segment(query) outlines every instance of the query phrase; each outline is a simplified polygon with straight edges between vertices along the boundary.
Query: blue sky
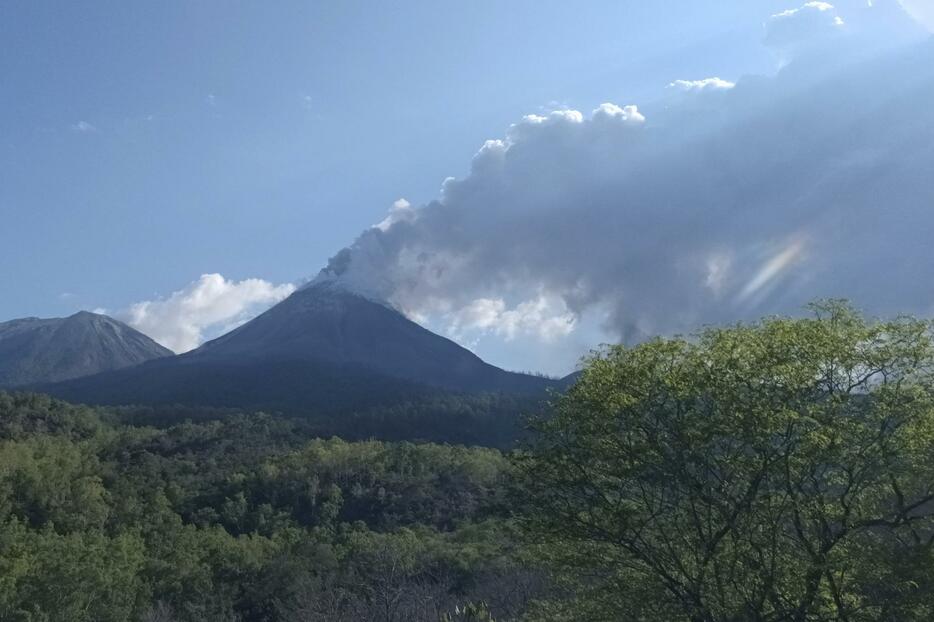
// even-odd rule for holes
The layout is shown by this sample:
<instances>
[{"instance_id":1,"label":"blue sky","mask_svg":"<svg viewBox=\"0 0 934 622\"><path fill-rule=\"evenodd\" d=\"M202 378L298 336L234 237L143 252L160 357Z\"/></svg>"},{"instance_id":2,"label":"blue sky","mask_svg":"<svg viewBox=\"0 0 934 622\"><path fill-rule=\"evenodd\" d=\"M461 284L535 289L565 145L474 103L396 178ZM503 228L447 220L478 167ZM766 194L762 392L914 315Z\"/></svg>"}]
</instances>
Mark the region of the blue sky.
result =
<instances>
[{"instance_id":1,"label":"blue sky","mask_svg":"<svg viewBox=\"0 0 934 622\"><path fill-rule=\"evenodd\" d=\"M526 115L567 108L589 111L605 102L649 104L665 99L672 81L718 77L735 83L746 75L773 75L782 61L762 43L767 19L797 3L743 0L615 2L562 2L317 2L3 3L0 12L0 318L65 315L79 309L106 309L129 318L133 303L163 299L214 272L233 282L256 277L276 287L314 275L336 252L382 218L398 198L419 206L437 198L444 178L467 176L476 150ZM561 364L541 364L551 349L486 337L463 338L485 355L507 366L560 370L599 330L559 347ZM216 314L213 332L242 320L245 309ZM277 294L265 289L255 300L273 300Z\"/></svg>"}]
</instances>

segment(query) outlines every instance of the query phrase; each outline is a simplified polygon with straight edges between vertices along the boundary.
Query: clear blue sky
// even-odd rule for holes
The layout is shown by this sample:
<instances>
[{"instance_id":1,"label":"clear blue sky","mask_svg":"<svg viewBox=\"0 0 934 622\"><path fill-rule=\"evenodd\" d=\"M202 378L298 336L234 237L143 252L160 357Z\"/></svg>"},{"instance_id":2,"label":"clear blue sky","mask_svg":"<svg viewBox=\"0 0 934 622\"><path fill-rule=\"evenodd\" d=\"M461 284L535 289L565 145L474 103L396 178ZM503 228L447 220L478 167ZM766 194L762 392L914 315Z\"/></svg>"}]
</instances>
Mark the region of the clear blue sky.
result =
<instances>
[{"instance_id":1,"label":"clear blue sky","mask_svg":"<svg viewBox=\"0 0 934 622\"><path fill-rule=\"evenodd\" d=\"M118 308L178 289L207 271L233 278L258 277L281 283L312 274L401 196L416 204L434 198L444 177L464 175L471 154L521 116L560 104L589 110L602 101L642 101L674 79L720 75L731 79L772 62L758 43L762 18L781 3L740 1L566 2L432 1L399 3L353 2L7 2L0 10L0 318L61 315L79 308Z\"/></svg>"}]
</instances>

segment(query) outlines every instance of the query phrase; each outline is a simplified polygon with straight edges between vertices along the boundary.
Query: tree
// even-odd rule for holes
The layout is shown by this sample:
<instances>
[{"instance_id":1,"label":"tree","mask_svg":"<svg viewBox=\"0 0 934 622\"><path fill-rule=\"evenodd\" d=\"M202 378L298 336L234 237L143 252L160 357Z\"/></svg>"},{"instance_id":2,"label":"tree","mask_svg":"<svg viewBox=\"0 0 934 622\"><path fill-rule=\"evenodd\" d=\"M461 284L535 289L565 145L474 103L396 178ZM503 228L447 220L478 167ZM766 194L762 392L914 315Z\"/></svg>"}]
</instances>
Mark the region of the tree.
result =
<instances>
[{"instance_id":1,"label":"tree","mask_svg":"<svg viewBox=\"0 0 934 622\"><path fill-rule=\"evenodd\" d=\"M770 318L755 324L705 330L694 339L659 339L633 348L611 347L591 357L578 383L555 403L551 417L537 422L539 437L518 460L527 495L525 526L580 598L562 612L552 609L551 618L709 621L926 620L934 618L934 574L931 570L934 517L934 349L928 323L906 317L880 323L866 320L841 301L814 304L808 319Z\"/></svg>"},{"instance_id":2,"label":"tree","mask_svg":"<svg viewBox=\"0 0 934 622\"><path fill-rule=\"evenodd\" d=\"M50 529L35 531L15 520L0 524L0 620L39 622L120 622L137 618L147 594L140 575L144 557L143 544L135 535L125 534L112 538L96 533L76 533L61 535Z\"/></svg>"}]
</instances>

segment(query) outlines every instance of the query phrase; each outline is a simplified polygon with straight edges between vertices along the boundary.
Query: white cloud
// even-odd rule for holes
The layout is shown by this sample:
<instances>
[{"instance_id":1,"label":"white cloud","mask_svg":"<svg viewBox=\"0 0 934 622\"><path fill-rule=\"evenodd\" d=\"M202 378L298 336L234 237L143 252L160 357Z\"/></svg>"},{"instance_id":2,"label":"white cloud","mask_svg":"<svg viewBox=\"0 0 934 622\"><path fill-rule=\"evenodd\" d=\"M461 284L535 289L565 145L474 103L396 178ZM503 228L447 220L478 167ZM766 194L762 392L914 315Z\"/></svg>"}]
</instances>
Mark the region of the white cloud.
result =
<instances>
[{"instance_id":1,"label":"white cloud","mask_svg":"<svg viewBox=\"0 0 934 622\"><path fill-rule=\"evenodd\" d=\"M394 202L386 218L374 226L383 231L388 230L391 226L397 222L408 220L415 218L416 214L415 210L409 202L405 198L400 198Z\"/></svg>"},{"instance_id":2,"label":"white cloud","mask_svg":"<svg viewBox=\"0 0 934 622\"><path fill-rule=\"evenodd\" d=\"M633 105L629 105L621 107L611 103L603 103L596 109L592 111L591 118L597 123L605 121L623 123L637 125L645 122L645 116L640 113L637 106ZM575 111L569 111L577 113L576 122L582 122L581 115Z\"/></svg>"},{"instance_id":3,"label":"white cloud","mask_svg":"<svg viewBox=\"0 0 934 622\"><path fill-rule=\"evenodd\" d=\"M816 49L824 45L828 40L843 31L846 22L834 5L826 2L807 2L800 7L786 10L772 15L767 24L765 43L778 52L784 62L807 53L814 54Z\"/></svg>"},{"instance_id":4,"label":"white cloud","mask_svg":"<svg viewBox=\"0 0 934 622\"><path fill-rule=\"evenodd\" d=\"M735 83L716 77L697 80L675 80L669 84L669 88L674 88L683 91L727 90L731 89L735 87Z\"/></svg>"},{"instance_id":5,"label":"white cloud","mask_svg":"<svg viewBox=\"0 0 934 622\"><path fill-rule=\"evenodd\" d=\"M706 267L706 275L704 280L704 284L717 298L723 292L725 285L728 281L732 267L733 257L727 252L717 251L713 251L706 259L705 263Z\"/></svg>"},{"instance_id":6,"label":"white cloud","mask_svg":"<svg viewBox=\"0 0 934 622\"><path fill-rule=\"evenodd\" d=\"M549 342L572 333L577 319L568 309L561 298L539 295L538 297L525 301L510 309L502 298L479 298L456 310L447 314L447 334L460 341L468 341L476 333L491 333L510 341L519 336L532 336L544 342Z\"/></svg>"},{"instance_id":7,"label":"white cloud","mask_svg":"<svg viewBox=\"0 0 934 622\"><path fill-rule=\"evenodd\" d=\"M807 11L815 11L821 13L834 10L835 6L827 2L814 1L812 2L806 2L802 7L785 10L781 12L772 15L770 19L775 20L790 18Z\"/></svg>"},{"instance_id":8,"label":"white cloud","mask_svg":"<svg viewBox=\"0 0 934 622\"><path fill-rule=\"evenodd\" d=\"M204 274L196 281L164 298L139 302L116 314L118 318L177 353L188 351L201 344L206 334L212 332L223 333L243 323L291 294L295 288L290 284L276 285L260 279L229 280L218 274Z\"/></svg>"},{"instance_id":9,"label":"white cloud","mask_svg":"<svg viewBox=\"0 0 934 622\"><path fill-rule=\"evenodd\" d=\"M81 120L71 125L72 130L77 132L86 133L96 132L97 128L93 125L85 121Z\"/></svg>"}]
</instances>

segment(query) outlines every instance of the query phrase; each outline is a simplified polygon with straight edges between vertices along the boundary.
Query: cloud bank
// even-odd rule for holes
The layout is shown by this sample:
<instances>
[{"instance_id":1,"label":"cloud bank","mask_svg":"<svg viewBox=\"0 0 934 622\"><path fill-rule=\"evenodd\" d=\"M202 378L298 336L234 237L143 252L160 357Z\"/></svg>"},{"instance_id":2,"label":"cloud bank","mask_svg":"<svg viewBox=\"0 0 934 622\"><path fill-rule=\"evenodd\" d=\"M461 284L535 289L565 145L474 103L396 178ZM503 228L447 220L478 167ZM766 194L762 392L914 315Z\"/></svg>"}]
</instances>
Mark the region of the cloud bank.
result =
<instances>
[{"instance_id":1,"label":"cloud bank","mask_svg":"<svg viewBox=\"0 0 934 622\"><path fill-rule=\"evenodd\" d=\"M715 78L674 84L686 93L682 102L640 106L604 104L589 113L567 110L525 117L477 151L466 178L445 180L438 200L419 207L398 201L387 218L335 255L314 281L329 281L390 302L411 316L465 341L472 330L511 338L525 333L555 340L588 323L599 324L608 339L632 340L775 312L797 311L813 297L844 296L876 312L930 310L934 301L934 266L928 242L934 227L934 74L934 45L915 36L918 29L895 2L879 1L844 15L830 4L814 2L771 16L763 43L781 51L782 68L773 77L745 77L735 84Z\"/></svg>"},{"instance_id":2,"label":"cloud bank","mask_svg":"<svg viewBox=\"0 0 934 622\"><path fill-rule=\"evenodd\" d=\"M731 89L735 87L735 83L716 77L712 77L698 80L675 80L669 84L669 88L674 88L683 91L727 90Z\"/></svg>"},{"instance_id":3,"label":"cloud bank","mask_svg":"<svg viewBox=\"0 0 934 622\"><path fill-rule=\"evenodd\" d=\"M116 314L116 317L177 353L189 351L202 343L207 335L224 333L247 321L263 310L287 297L295 288L290 284L275 285L261 279L229 280L218 274L205 274L184 288L172 293L168 298L139 302Z\"/></svg>"}]
</instances>

